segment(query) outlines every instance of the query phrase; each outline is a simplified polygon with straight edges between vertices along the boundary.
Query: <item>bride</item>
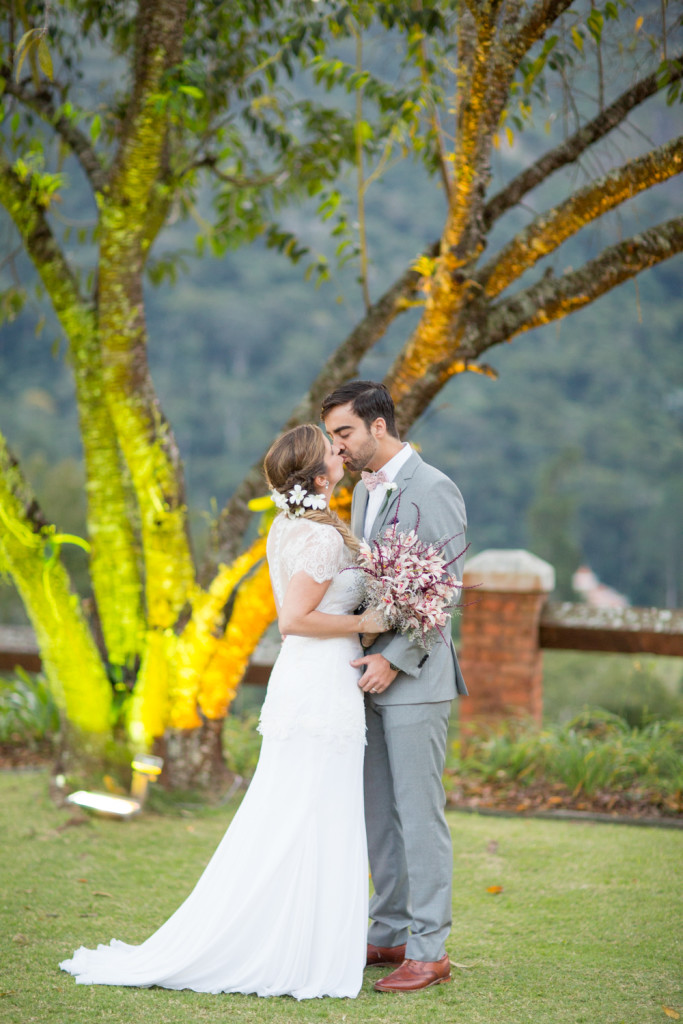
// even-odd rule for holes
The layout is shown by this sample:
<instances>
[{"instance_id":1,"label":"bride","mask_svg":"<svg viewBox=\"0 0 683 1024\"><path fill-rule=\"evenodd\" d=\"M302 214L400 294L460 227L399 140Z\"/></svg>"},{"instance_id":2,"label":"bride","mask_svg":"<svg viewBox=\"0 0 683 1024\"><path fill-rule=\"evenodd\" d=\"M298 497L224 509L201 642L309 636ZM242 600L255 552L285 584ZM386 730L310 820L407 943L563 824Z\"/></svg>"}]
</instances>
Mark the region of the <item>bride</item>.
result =
<instances>
[{"instance_id":1,"label":"bride","mask_svg":"<svg viewBox=\"0 0 683 1024\"><path fill-rule=\"evenodd\" d=\"M248 993L267 996L288 994L298 999L326 996L355 997L360 989L366 954L368 875L362 795L362 771L365 737L363 694L358 685L360 671L349 664L359 653L359 632L382 630L381 617L371 609L359 617L351 613L359 602L357 573L342 571L353 562L359 546L344 523L329 508L330 494L343 475L343 462L318 426L301 425L280 436L268 452L263 466L279 511L267 541L267 555L283 644L271 675L259 722L263 740L258 767L237 814L193 891L168 921L139 947L116 940L92 950L81 947L59 966L82 983Z\"/></svg>"}]
</instances>

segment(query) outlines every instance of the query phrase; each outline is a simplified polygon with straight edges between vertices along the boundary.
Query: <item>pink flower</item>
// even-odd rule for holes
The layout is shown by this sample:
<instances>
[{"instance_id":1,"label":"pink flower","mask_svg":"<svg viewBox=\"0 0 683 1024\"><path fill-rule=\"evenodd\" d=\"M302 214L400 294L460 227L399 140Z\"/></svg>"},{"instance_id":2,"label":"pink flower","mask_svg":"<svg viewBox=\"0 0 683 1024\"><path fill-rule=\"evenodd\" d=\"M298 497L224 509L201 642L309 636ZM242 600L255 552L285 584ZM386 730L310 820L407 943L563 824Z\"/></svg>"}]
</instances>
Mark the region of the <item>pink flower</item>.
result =
<instances>
[{"instance_id":1,"label":"pink flower","mask_svg":"<svg viewBox=\"0 0 683 1024\"><path fill-rule=\"evenodd\" d=\"M438 631L443 639L442 627L447 627L453 596L461 585L448 573L442 545L422 542L415 529L405 532L398 532L395 522L379 540L369 544L363 540L360 546L358 567L364 575L366 593L365 605L381 607L390 626L400 632L408 635L427 649L434 641L434 632Z\"/></svg>"}]
</instances>

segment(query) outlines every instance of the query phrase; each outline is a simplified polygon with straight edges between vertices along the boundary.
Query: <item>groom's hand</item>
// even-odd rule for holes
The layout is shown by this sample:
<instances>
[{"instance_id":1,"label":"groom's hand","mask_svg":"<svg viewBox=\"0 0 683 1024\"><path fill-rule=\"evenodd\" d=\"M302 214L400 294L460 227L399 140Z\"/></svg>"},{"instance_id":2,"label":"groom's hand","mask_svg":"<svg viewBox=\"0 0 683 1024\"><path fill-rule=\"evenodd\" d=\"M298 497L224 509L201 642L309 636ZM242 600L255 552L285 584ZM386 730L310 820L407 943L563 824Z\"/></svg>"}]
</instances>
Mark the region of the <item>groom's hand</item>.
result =
<instances>
[{"instance_id":1,"label":"groom's hand","mask_svg":"<svg viewBox=\"0 0 683 1024\"><path fill-rule=\"evenodd\" d=\"M354 667L366 666L358 684L363 691L369 693L382 693L389 687L399 673L392 668L389 661L382 655L378 653L368 655L354 660L350 663Z\"/></svg>"}]
</instances>

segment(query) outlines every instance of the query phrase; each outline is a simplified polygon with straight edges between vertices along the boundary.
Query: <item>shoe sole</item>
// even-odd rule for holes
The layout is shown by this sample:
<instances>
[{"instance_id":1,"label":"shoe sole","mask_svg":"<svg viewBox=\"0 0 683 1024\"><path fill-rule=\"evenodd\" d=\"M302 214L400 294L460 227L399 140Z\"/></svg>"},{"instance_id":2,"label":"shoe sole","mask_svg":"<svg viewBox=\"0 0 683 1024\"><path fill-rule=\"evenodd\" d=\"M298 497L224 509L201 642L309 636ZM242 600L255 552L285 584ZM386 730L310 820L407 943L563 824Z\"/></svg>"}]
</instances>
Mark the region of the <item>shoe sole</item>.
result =
<instances>
[{"instance_id":1,"label":"shoe sole","mask_svg":"<svg viewBox=\"0 0 683 1024\"><path fill-rule=\"evenodd\" d=\"M452 977L450 975L447 977L439 978L425 985L418 988L407 989L401 988L378 988L376 983L373 987L378 993L407 993L421 991L439 984L447 983L452 981Z\"/></svg>"}]
</instances>

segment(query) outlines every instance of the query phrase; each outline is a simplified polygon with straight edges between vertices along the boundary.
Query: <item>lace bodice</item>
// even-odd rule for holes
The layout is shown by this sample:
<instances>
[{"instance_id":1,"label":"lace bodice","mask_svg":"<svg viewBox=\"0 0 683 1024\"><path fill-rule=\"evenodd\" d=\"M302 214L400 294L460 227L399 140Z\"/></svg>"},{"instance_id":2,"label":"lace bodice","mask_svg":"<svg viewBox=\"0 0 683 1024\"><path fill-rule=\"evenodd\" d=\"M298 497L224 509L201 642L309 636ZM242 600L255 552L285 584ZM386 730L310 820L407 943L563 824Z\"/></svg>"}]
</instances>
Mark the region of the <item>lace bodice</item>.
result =
<instances>
[{"instance_id":1,"label":"lace bodice","mask_svg":"<svg viewBox=\"0 0 683 1024\"><path fill-rule=\"evenodd\" d=\"M293 574L303 571L318 583L333 580L319 606L319 610L334 613L344 613L352 611L359 603L361 592L360 572L341 572L355 561L337 530L331 525L318 523L304 518L290 519L283 515L277 517L271 528L267 543L267 555L274 594L278 612L281 608L287 588Z\"/></svg>"},{"instance_id":2,"label":"lace bodice","mask_svg":"<svg viewBox=\"0 0 683 1024\"><path fill-rule=\"evenodd\" d=\"M362 692L358 686L360 671L350 666L350 661L363 653L357 635L323 638L292 636L286 637L270 678L267 694L261 712L259 728L263 735L275 739L288 739L303 735L317 736L337 745L364 740L365 728ZM292 576L303 571L317 582L331 581L317 609L330 614L348 614L359 604L362 597L361 574L348 568L355 561L334 526L303 518L291 519L283 515L277 517L270 530L267 545L267 555L275 599L279 612Z\"/></svg>"}]
</instances>

